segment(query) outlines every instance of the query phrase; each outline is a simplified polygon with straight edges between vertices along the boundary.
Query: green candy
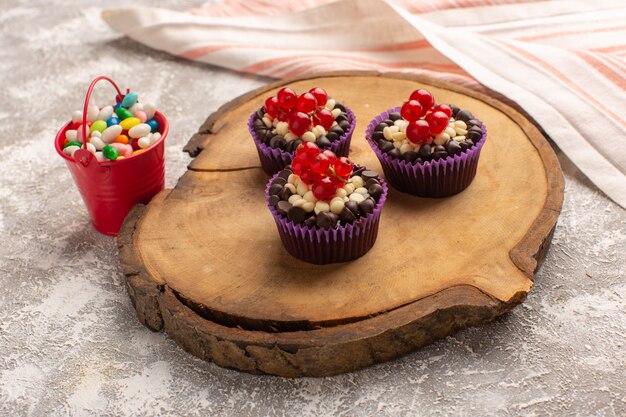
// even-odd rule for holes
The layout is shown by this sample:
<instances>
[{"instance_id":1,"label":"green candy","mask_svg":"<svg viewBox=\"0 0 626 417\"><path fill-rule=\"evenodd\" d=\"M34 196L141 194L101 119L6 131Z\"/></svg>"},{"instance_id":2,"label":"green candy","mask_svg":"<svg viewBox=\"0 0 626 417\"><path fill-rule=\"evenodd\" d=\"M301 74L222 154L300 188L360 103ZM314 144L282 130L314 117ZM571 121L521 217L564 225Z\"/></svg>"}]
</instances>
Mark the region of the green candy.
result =
<instances>
[{"instance_id":1,"label":"green candy","mask_svg":"<svg viewBox=\"0 0 626 417\"><path fill-rule=\"evenodd\" d=\"M103 132L107 127L107 125L106 121L102 120L95 120L91 126L90 130L90 134L91 133L95 131Z\"/></svg>"},{"instance_id":2,"label":"green candy","mask_svg":"<svg viewBox=\"0 0 626 417\"><path fill-rule=\"evenodd\" d=\"M73 146L82 147L82 144L76 141L70 141L64 145L64 149L70 146Z\"/></svg>"},{"instance_id":3,"label":"green candy","mask_svg":"<svg viewBox=\"0 0 626 417\"><path fill-rule=\"evenodd\" d=\"M134 116L133 115L129 110L121 106L116 109L116 113L121 120L123 120L127 118Z\"/></svg>"},{"instance_id":4,"label":"green candy","mask_svg":"<svg viewBox=\"0 0 626 417\"><path fill-rule=\"evenodd\" d=\"M117 159L119 154L118 150L114 147L109 145L105 145L102 150L103 154L107 159L111 160L115 160Z\"/></svg>"}]
</instances>

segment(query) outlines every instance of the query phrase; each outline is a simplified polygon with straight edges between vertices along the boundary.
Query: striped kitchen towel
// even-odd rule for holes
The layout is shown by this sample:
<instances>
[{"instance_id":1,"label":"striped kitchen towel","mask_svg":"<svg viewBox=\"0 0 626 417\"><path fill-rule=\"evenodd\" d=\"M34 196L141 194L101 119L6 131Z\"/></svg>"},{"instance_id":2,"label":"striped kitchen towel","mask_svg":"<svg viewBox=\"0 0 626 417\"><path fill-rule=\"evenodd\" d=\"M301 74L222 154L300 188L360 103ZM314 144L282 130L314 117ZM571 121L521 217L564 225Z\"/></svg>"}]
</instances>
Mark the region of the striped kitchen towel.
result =
<instances>
[{"instance_id":1,"label":"striped kitchen towel","mask_svg":"<svg viewBox=\"0 0 626 417\"><path fill-rule=\"evenodd\" d=\"M245 72L277 78L291 77L310 72L346 69L417 72L446 79L479 89L483 85L517 103L541 125L559 147L588 178L622 207L626 207L626 22L626 2L622 0L563 0L543 1L521 0L343 0L332 2L325 0L222 0L184 12L155 8L105 11L102 16L113 29L151 47L182 57Z\"/></svg>"}]
</instances>

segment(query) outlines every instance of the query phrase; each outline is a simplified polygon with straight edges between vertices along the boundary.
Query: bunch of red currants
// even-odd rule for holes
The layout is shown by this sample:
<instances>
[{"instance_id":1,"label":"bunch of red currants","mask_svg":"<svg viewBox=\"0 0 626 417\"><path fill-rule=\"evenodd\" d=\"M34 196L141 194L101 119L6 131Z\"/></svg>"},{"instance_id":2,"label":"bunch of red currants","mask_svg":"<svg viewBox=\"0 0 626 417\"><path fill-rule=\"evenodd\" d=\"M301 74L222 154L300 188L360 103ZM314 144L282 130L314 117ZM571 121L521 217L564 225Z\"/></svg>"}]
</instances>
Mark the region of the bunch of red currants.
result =
<instances>
[{"instance_id":1,"label":"bunch of red currants","mask_svg":"<svg viewBox=\"0 0 626 417\"><path fill-rule=\"evenodd\" d=\"M416 144L430 144L433 140L432 136L437 135L444 131L448 125L448 121L452 115L452 110L448 105L444 104L435 105L433 95L428 91L424 89L417 89L411 94L409 100L404 103L399 114L410 123L406 129L406 135L408 140Z\"/></svg>"},{"instance_id":2,"label":"bunch of red currants","mask_svg":"<svg viewBox=\"0 0 626 417\"><path fill-rule=\"evenodd\" d=\"M316 87L298 96L294 90L288 87L279 90L276 96L273 96L266 99L264 105L266 112L272 119L275 118L283 122L287 122L292 133L300 137L313 126L320 125L327 131L331 128L335 120L330 110L325 108L328 98L326 91L320 87Z\"/></svg>"},{"instance_id":3,"label":"bunch of red currants","mask_svg":"<svg viewBox=\"0 0 626 417\"><path fill-rule=\"evenodd\" d=\"M338 188L343 186L349 179L353 169L353 164L345 157L338 158L331 150L321 150L315 143L309 142L303 142L297 147L295 157L292 162L291 166L294 174L298 175L303 182L310 186L314 196L319 200L331 200L335 195Z\"/></svg>"}]
</instances>

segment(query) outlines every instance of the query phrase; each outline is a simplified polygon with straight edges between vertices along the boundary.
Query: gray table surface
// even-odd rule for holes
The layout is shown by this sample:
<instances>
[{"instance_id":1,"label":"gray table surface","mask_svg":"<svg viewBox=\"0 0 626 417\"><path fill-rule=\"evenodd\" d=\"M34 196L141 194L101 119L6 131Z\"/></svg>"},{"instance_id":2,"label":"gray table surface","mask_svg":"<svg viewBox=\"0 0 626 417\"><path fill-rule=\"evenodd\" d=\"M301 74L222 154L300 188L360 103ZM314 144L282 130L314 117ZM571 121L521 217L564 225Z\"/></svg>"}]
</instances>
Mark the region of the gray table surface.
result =
<instances>
[{"instance_id":1,"label":"gray table surface","mask_svg":"<svg viewBox=\"0 0 626 417\"><path fill-rule=\"evenodd\" d=\"M228 100L268 81L178 59L142 46L109 31L98 15L102 7L154 3L148 0L95 2L29 1L0 1L0 234L0 415L268 415L316 416L321 415L624 415L626 410L624 282L626 213L603 195L561 154L560 160L565 173L565 203L548 257L526 302L505 317L481 327L464 330L398 360L337 377L294 380L246 374L224 369L187 354L163 333L152 333L138 322L125 289L114 239L95 232L65 165L52 147L55 132L81 104L89 80L103 73L140 92L141 99L155 102L169 117L172 129L166 144L167 186L172 188L190 160L180 149L209 114ZM162 6L183 9L196 3L169 1ZM98 89L102 102L112 98L107 86Z\"/></svg>"}]
</instances>

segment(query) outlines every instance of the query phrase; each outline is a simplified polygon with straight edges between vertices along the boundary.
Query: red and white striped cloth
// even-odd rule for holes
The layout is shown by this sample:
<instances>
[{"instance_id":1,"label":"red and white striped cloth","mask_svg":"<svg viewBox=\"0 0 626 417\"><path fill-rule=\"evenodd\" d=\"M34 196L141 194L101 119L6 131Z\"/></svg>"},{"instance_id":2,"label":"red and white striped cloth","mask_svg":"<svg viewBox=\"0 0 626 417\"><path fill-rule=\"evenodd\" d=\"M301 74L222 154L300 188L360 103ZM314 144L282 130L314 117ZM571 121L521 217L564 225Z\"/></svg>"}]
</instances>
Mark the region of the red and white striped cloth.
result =
<instances>
[{"instance_id":1,"label":"red and white striped cloth","mask_svg":"<svg viewBox=\"0 0 626 417\"><path fill-rule=\"evenodd\" d=\"M626 207L626 0L562 0L544 1L522 0L343 0L332 2L325 0L222 0L186 12L149 8L104 11L103 18L113 29L149 46L182 57L244 72L278 78L293 77L304 73L344 69L360 69L425 73L477 88L482 84L514 101L532 116L587 177L622 207Z\"/></svg>"}]
</instances>

